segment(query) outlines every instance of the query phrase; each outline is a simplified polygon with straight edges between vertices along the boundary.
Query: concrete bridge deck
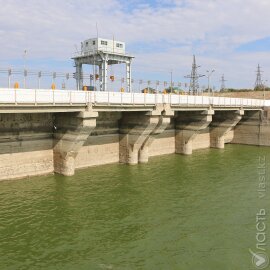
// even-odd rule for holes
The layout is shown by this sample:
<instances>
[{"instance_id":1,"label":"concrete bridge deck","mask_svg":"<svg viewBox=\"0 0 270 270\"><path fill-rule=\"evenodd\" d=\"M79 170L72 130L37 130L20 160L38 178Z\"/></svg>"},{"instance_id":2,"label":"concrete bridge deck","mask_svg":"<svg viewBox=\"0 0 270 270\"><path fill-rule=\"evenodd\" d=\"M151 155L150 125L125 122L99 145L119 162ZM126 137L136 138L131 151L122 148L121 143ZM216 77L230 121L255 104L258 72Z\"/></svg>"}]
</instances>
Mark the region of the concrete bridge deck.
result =
<instances>
[{"instance_id":1,"label":"concrete bridge deck","mask_svg":"<svg viewBox=\"0 0 270 270\"><path fill-rule=\"evenodd\" d=\"M35 112L75 112L84 111L87 106L91 106L94 110L101 111L147 111L152 110L158 104L168 104L172 110L187 110L209 108L210 106L218 110L227 110L236 108L257 109L270 106L270 100L266 100L239 98L214 97L168 94L154 94L132 93L110 92L93 92L85 91L63 90L33 89L8 89L0 88L0 113Z\"/></svg>"}]
</instances>

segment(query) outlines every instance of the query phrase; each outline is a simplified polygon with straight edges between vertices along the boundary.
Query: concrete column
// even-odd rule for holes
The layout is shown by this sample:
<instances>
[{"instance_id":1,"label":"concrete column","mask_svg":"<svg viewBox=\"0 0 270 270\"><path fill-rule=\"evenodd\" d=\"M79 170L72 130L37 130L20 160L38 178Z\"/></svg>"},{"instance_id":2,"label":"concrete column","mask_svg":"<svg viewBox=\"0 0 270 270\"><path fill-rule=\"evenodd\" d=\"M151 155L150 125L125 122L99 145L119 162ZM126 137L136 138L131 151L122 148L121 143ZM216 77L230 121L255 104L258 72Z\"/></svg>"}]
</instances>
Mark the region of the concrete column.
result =
<instances>
[{"instance_id":1,"label":"concrete column","mask_svg":"<svg viewBox=\"0 0 270 270\"><path fill-rule=\"evenodd\" d=\"M80 63L75 62L76 70L76 74L75 79L76 77L76 82L77 90L82 90L83 84L83 77L82 64Z\"/></svg>"},{"instance_id":2,"label":"concrete column","mask_svg":"<svg viewBox=\"0 0 270 270\"><path fill-rule=\"evenodd\" d=\"M107 85L108 69L108 62L107 57L106 55L102 63L102 89L103 91L107 91Z\"/></svg>"},{"instance_id":3,"label":"concrete column","mask_svg":"<svg viewBox=\"0 0 270 270\"><path fill-rule=\"evenodd\" d=\"M55 114L54 127L55 127L54 138L54 169L56 173L62 174L68 176L74 175L75 167L75 160L78 152L85 142L93 129L96 127L96 119L99 113L91 111L84 111L86 112L74 113L63 113Z\"/></svg>"},{"instance_id":4,"label":"concrete column","mask_svg":"<svg viewBox=\"0 0 270 270\"><path fill-rule=\"evenodd\" d=\"M102 71L103 67L103 63L102 63L98 65L99 69L99 87L100 89L98 90L103 91L103 72Z\"/></svg>"},{"instance_id":5,"label":"concrete column","mask_svg":"<svg viewBox=\"0 0 270 270\"><path fill-rule=\"evenodd\" d=\"M131 62L127 62L126 65L126 80L127 88L127 92L132 92L131 77Z\"/></svg>"},{"instance_id":6,"label":"concrete column","mask_svg":"<svg viewBox=\"0 0 270 270\"><path fill-rule=\"evenodd\" d=\"M187 155L191 155L193 150L193 140L196 136L199 129L195 129L193 130L177 130L176 133L176 153L179 153Z\"/></svg>"},{"instance_id":7,"label":"concrete column","mask_svg":"<svg viewBox=\"0 0 270 270\"><path fill-rule=\"evenodd\" d=\"M60 151L54 151L54 172L60 174L67 176L71 176L74 175L75 169L75 158L77 154L78 153L72 152L66 152L64 153Z\"/></svg>"},{"instance_id":8,"label":"concrete column","mask_svg":"<svg viewBox=\"0 0 270 270\"><path fill-rule=\"evenodd\" d=\"M158 125L160 121L160 117L162 113L159 109L156 109L148 113L142 112L129 112L123 113L123 117L120 123L120 128L119 157L120 163L126 163L131 165L133 164L137 164L139 159L139 150L140 152L140 163L147 159L148 161L148 148L142 147L149 137L154 131Z\"/></svg>"},{"instance_id":9,"label":"concrete column","mask_svg":"<svg viewBox=\"0 0 270 270\"><path fill-rule=\"evenodd\" d=\"M189 140L185 142L182 146L182 154L189 155L191 155L193 150L193 138L190 138Z\"/></svg>"},{"instance_id":10,"label":"concrete column","mask_svg":"<svg viewBox=\"0 0 270 270\"><path fill-rule=\"evenodd\" d=\"M136 165L138 162L138 157L139 145L137 144L133 144L135 145L129 145L128 150L128 156L127 163L130 165Z\"/></svg>"},{"instance_id":11,"label":"concrete column","mask_svg":"<svg viewBox=\"0 0 270 270\"><path fill-rule=\"evenodd\" d=\"M160 111L162 111L160 116L159 117L159 121L156 127L155 128L147 138L141 147L139 151L139 162L142 163L147 163L149 158L149 148L152 144L156 137L160 134L164 132L164 131L170 123L171 122L171 118L174 116L174 112L171 110L169 106L168 106L163 109L165 110L160 109Z\"/></svg>"},{"instance_id":12,"label":"concrete column","mask_svg":"<svg viewBox=\"0 0 270 270\"><path fill-rule=\"evenodd\" d=\"M192 111L178 112L175 122L175 126L176 134L175 141L176 153L188 155L192 154L193 148L193 140L197 135L200 130L206 129L211 122L214 111L210 109L211 110L199 111Z\"/></svg>"},{"instance_id":13,"label":"concrete column","mask_svg":"<svg viewBox=\"0 0 270 270\"><path fill-rule=\"evenodd\" d=\"M209 137L211 138L211 147L214 148L223 149L225 144L225 136L218 136L213 138Z\"/></svg>"},{"instance_id":14,"label":"concrete column","mask_svg":"<svg viewBox=\"0 0 270 270\"><path fill-rule=\"evenodd\" d=\"M239 110L235 111L216 111L211 124L210 125L210 145L212 148L216 148L223 149L225 144L225 138L226 134L234 128L238 123L241 119L244 114L244 110Z\"/></svg>"},{"instance_id":15,"label":"concrete column","mask_svg":"<svg viewBox=\"0 0 270 270\"><path fill-rule=\"evenodd\" d=\"M149 159L149 147L148 145L144 145L140 150L139 155L139 162L142 163L147 163Z\"/></svg>"}]
</instances>

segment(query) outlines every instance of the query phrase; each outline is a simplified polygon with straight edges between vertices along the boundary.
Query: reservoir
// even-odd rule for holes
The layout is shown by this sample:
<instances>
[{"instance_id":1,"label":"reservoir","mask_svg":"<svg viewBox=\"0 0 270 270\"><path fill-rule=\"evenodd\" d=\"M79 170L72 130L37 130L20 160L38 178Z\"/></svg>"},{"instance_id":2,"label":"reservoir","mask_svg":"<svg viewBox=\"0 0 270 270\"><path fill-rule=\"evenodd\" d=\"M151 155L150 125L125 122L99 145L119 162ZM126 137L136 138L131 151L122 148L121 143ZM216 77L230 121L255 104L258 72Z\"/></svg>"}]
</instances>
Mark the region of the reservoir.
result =
<instances>
[{"instance_id":1,"label":"reservoir","mask_svg":"<svg viewBox=\"0 0 270 270\"><path fill-rule=\"evenodd\" d=\"M149 163L132 166L118 164L106 165L79 170L71 177L56 175L35 177L23 180L0 181L0 269L7 270L56 269L60 270L83 269L97 270L101 269L130 270L144 269L148 270L169 269L198 269L203 270L254 269L249 249L256 251L256 215L260 209L267 209L270 204L270 198L260 184L264 178L269 184L270 152L268 147L263 147L236 145L226 145L225 149L208 149L194 151L193 155L187 156L173 154L150 158ZM266 216L266 227L270 228L270 217ZM265 244L270 241L270 234Z\"/></svg>"}]
</instances>

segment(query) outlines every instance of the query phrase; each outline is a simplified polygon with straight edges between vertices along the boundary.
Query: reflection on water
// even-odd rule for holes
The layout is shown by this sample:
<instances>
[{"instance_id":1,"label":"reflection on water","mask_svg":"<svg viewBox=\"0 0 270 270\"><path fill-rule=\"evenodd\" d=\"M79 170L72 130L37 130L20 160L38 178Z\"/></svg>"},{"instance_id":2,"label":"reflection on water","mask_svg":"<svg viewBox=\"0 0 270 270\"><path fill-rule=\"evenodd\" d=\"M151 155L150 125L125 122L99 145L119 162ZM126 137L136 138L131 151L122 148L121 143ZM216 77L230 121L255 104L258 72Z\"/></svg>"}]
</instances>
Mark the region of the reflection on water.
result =
<instances>
[{"instance_id":1,"label":"reflection on water","mask_svg":"<svg viewBox=\"0 0 270 270\"><path fill-rule=\"evenodd\" d=\"M119 164L96 167L78 171L74 177L67 178L59 175L33 178L24 180L0 182L0 269L120 269L225 269L252 269L251 258L248 248L255 249L256 224L255 219L260 202L257 195L258 175L258 156L265 156L268 163L270 159L269 148L232 145L228 145L225 150L212 149L197 151L191 156L171 155L152 158L148 164L129 166ZM269 205L269 197L264 202Z\"/></svg>"}]
</instances>

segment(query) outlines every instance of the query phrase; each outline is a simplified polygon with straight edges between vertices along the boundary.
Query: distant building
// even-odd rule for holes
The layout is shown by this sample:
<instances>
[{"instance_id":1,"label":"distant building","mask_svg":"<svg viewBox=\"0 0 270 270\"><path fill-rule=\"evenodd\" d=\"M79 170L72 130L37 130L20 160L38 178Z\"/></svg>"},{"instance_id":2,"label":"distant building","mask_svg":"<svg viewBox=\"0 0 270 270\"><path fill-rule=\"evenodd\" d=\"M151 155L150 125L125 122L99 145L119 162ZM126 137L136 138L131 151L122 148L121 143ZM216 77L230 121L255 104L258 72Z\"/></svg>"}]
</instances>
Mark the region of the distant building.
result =
<instances>
[{"instance_id":1,"label":"distant building","mask_svg":"<svg viewBox=\"0 0 270 270\"><path fill-rule=\"evenodd\" d=\"M82 89L80 90L92 91L96 91L96 87L89 85L91 86L87 85L84 85Z\"/></svg>"},{"instance_id":2,"label":"distant building","mask_svg":"<svg viewBox=\"0 0 270 270\"><path fill-rule=\"evenodd\" d=\"M149 87L147 87L143 89L140 91L143 93L156 93L156 89Z\"/></svg>"}]
</instances>

